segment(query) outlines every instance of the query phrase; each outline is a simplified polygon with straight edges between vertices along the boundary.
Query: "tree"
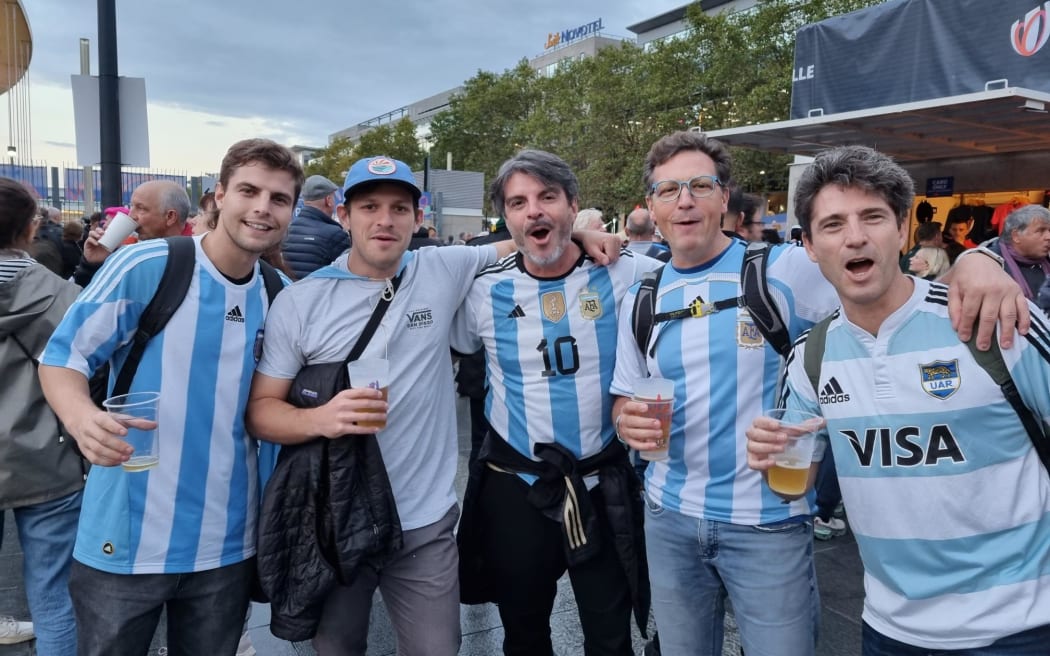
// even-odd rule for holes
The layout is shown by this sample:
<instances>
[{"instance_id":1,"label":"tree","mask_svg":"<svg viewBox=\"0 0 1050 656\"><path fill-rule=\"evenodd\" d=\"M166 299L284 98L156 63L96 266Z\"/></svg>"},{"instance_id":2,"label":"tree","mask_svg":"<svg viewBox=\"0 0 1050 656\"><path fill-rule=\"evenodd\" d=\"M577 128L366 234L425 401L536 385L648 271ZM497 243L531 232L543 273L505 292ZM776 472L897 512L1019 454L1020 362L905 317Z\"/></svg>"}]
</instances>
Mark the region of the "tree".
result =
<instances>
[{"instance_id":1,"label":"tree","mask_svg":"<svg viewBox=\"0 0 1050 656\"><path fill-rule=\"evenodd\" d=\"M796 31L803 26L836 15L880 3L884 0L761 0L753 9L734 13L704 14L697 2L686 12L692 31L688 40L702 62L702 73L698 82L701 99L698 115L699 125L706 131L786 120L790 113L790 96ZM792 159L787 156L733 148L735 181L747 190L787 189L787 168Z\"/></svg>"},{"instance_id":2,"label":"tree","mask_svg":"<svg viewBox=\"0 0 1050 656\"><path fill-rule=\"evenodd\" d=\"M422 168L424 154L416 134L416 127L408 117L404 117L394 124L384 124L374 128L362 134L354 149L355 159L384 155L403 161L415 170Z\"/></svg>"},{"instance_id":3,"label":"tree","mask_svg":"<svg viewBox=\"0 0 1050 656\"><path fill-rule=\"evenodd\" d=\"M341 183L354 160L354 144L347 137L339 137L334 139L324 148L316 152L314 158L309 161L305 168L305 175L321 175L337 183Z\"/></svg>"},{"instance_id":4,"label":"tree","mask_svg":"<svg viewBox=\"0 0 1050 656\"><path fill-rule=\"evenodd\" d=\"M516 67L501 74L481 71L465 83L463 92L452 97L449 109L435 117L431 125L433 145L431 153L440 158L451 152L457 169L483 172L488 180L494 178L501 163L510 157L527 142L523 128L537 99L532 89L538 74L523 59Z\"/></svg>"}]
</instances>

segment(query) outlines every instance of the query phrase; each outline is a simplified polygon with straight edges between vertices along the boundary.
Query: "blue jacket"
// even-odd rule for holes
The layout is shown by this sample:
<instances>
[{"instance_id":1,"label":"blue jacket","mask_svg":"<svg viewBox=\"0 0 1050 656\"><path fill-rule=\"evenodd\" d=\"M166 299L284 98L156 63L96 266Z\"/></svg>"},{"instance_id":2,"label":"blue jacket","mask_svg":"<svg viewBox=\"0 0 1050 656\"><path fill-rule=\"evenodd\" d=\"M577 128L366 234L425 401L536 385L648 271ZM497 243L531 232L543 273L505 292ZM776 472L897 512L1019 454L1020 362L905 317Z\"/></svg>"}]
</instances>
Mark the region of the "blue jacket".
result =
<instances>
[{"instance_id":1,"label":"blue jacket","mask_svg":"<svg viewBox=\"0 0 1050 656\"><path fill-rule=\"evenodd\" d=\"M282 252L285 262L292 270L297 278L301 279L318 269L330 264L350 247L349 236L337 222L314 207L304 205L299 214L294 220L282 245Z\"/></svg>"}]
</instances>

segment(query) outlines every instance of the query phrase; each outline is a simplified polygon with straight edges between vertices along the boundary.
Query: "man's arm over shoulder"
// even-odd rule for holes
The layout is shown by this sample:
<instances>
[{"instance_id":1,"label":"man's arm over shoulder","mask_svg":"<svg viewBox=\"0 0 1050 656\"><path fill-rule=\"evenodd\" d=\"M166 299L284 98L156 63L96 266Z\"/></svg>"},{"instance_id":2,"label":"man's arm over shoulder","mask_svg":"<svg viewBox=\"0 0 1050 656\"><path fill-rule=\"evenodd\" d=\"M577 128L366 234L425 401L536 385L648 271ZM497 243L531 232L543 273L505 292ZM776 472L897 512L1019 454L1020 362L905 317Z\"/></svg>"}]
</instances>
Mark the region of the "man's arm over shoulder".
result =
<instances>
[{"instance_id":1,"label":"man's arm over shoulder","mask_svg":"<svg viewBox=\"0 0 1050 656\"><path fill-rule=\"evenodd\" d=\"M767 268L768 286L793 339L813 324L831 314L840 304L836 291L824 277L817 264L810 259L804 248L791 245L771 246Z\"/></svg>"}]
</instances>

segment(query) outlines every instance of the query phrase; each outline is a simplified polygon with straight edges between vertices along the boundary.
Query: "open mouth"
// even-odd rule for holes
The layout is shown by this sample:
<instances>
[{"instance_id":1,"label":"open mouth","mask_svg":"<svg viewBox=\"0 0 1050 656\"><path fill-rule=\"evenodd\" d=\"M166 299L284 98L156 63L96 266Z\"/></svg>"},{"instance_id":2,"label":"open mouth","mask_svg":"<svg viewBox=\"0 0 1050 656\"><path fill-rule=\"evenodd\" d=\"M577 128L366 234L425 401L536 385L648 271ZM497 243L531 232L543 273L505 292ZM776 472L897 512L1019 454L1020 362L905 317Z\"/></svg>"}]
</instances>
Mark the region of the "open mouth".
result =
<instances>
[{"instance_id":1,"label":"open mouth","mask_svg":"<svg viewBox=\"0 0 1050 656\"><path fill-rule=\"evenodd\" d=\"M869 258L857 258L851 260L846 263L847 270L854 274L863 274L869 272L874 266L874 261Z\"/></svg>"}]
</instances>

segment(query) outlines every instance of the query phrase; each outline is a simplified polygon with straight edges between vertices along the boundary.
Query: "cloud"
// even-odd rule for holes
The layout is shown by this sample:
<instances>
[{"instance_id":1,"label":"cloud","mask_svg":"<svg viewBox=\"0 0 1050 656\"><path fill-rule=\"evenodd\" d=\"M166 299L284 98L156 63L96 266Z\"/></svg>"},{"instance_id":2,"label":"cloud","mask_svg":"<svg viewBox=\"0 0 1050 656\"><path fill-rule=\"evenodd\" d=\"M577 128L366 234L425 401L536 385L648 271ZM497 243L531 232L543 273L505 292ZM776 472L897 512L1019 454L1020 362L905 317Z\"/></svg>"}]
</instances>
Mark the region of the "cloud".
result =
<instances>
[{"instance_id":1,"label":"cloud","mask_svg":"<svg viewBox=\"0 0 1050 656\"><path fill-rule=\"evenodd\" d=\"M120 75L145 78L150 104L213 116L206 125L217 129L233 119L260 122L270 134L296 136L300 142L324 144L328 134L458 85L481 70L502 71L543 52L547 34L602 19L608 35L628 35L626 26L684 4L684 0L632 0L608 4L601 0L531 0L526 4L513 0L437 0L405 4L332 0L262 4L255 0L226 0L214 3L117 2L118 64ZM79 37L92 39L92 74L98 74L96 3L79 0L35 0L25 4L34 39L31 82L69 87L69 74L79 71Z\"/></svg>"}]
</instances>

